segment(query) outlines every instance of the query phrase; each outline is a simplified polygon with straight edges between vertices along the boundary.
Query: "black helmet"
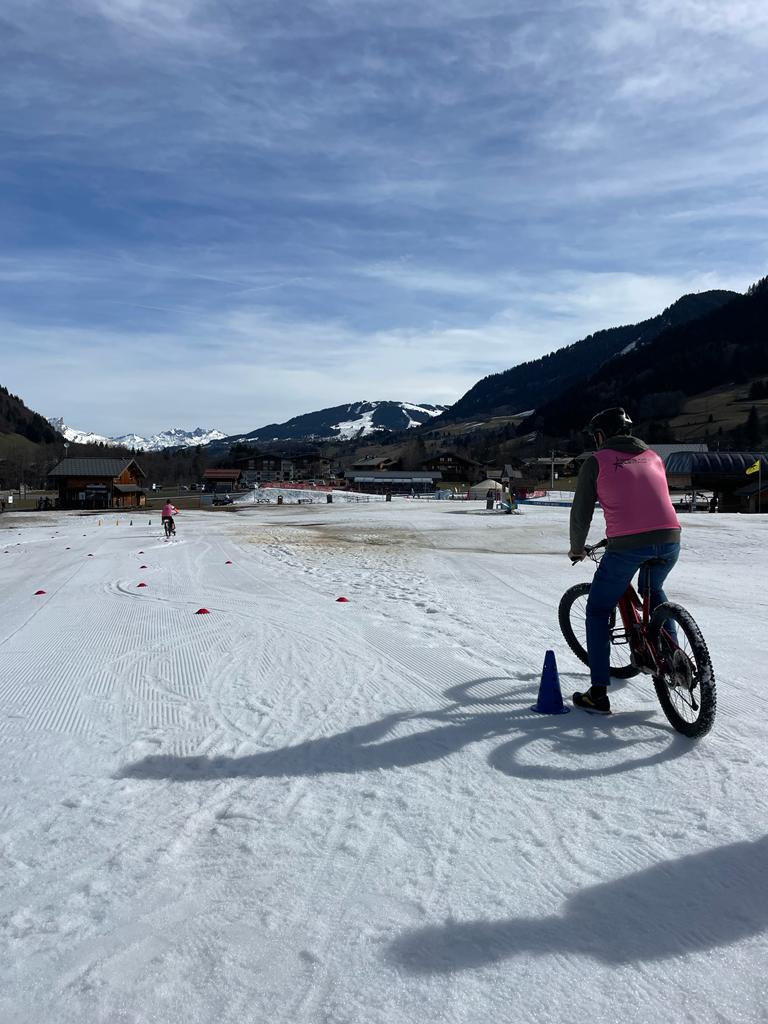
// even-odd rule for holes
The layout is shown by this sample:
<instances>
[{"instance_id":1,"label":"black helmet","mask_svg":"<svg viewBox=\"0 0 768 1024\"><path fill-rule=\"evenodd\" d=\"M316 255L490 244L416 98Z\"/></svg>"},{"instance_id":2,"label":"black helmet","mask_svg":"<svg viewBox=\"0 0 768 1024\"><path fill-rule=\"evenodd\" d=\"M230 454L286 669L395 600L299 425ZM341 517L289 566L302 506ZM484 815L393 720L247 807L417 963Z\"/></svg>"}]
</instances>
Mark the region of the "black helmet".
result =
<instances>
[{"instance_id":1,"label":"black helmet","mask_svg":"<svg viewBox=\"0 0 768 1024\"><path fill-rule=\"evenodd\" d=\"M632 421L622 407L615 407L601 411L590 420L587 430L594 436L597 432L601 432L607 438L620 434L631 434Z\"/></svg>"}]
</instances>

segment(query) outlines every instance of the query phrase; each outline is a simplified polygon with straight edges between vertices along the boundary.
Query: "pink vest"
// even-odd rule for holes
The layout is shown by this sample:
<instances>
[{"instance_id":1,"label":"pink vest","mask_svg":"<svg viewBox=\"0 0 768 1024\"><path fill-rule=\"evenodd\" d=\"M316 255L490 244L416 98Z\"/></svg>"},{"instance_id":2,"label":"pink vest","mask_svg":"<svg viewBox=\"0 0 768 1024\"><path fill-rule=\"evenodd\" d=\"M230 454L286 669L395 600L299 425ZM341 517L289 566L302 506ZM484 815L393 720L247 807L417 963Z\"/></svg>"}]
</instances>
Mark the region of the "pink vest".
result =
<instances>
[{"instance_id":1,"label":"pink vest","mask_svg":"<svg viewBox=\"0 0 768 1024\"><path fill-rule=\"evenodd\" d=\"M663 459L652 450L631 453L605 448L594 453L599 465L597 483L597 495L604 512L608 538L668 529L679 529L680 525L669 495Z\"/></svg>"}]
</instances>

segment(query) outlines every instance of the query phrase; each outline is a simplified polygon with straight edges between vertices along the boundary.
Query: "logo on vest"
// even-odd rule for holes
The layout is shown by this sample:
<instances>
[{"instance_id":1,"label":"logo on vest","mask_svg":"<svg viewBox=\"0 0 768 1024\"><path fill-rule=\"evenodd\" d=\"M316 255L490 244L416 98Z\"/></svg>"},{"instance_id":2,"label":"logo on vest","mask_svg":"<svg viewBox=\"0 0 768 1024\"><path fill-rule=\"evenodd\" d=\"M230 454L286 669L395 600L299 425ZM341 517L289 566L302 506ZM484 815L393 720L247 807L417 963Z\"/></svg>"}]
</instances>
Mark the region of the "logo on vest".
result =
<instances>
[{"instance_id":1,"label":"logo on vest","mask_svg":"<svg viewBox=\"0 0 768 1024\"><path fill-rule=\"evenodd\" d=\"M630 462L634 465L642 465L647 463L651 460L646 457L646 453L637 454L637 453L624 458L617 456L614 462L614 470L617 471L620 469L625 467Z\"/></svg>"}]
</instances>

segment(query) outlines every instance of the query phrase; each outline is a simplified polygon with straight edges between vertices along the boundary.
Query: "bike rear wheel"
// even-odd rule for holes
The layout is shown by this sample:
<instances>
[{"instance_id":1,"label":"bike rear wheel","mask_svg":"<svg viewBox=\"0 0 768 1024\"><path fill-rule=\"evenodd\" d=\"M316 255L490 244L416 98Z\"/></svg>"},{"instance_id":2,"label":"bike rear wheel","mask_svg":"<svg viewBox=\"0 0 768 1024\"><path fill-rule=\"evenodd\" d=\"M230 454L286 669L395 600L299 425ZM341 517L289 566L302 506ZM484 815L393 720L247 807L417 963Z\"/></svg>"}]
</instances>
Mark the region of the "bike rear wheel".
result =
<instances>
[{"instance_id":1,"label":"bike rear wheel","mask_svg":"<svg viewBox=\"0 0 768 1024\"><path fill-rule=\"evenodd\" d=\"M658 698L665 715L675 730L689 737L699 737L705 735L713 725L716 709L716 690L715 677L707 647L698 625L687 610L678 605L667 602L657 607L652 614L649 626L648 639L654 649L660 672L652 677ZM674 636L666 622L674 622Z\"/></svg>"},{"instance_id":2,"label":"bike rear wheel","mask_svg":"<svg viewBox=\"0 0 768 1024\"><path fill-rule=\"evenodd\" d=\"M559 604L558 615L561 630L566 641L573 652L584 664L589 665L586 636L586 605L591 583L582 582L568 589L563 595ZM620 678L629 678L636 675L640 671L631 663L631 652L621 619L616 608L611 615L611 640L610 669L611 675Z\"/></svg>"}]
</instances>

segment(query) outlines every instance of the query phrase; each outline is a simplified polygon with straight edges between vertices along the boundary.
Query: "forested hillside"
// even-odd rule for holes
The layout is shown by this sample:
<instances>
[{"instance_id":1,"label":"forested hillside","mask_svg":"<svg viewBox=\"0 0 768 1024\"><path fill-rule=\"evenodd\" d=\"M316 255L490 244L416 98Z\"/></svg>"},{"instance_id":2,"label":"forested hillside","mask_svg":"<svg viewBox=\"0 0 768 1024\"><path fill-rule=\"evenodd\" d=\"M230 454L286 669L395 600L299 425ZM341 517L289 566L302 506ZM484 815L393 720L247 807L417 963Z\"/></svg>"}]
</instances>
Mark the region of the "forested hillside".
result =
<instances>
[{"instance_id":1,"label":"forested hillside","mask_svg":"<svg viewBox=\"0 0 768 1024\"><path fill-rule=\"evenodd\" d=\"M489 418L495 415L509 415L537 408L578 381L587 379L593 370L619 354L630 345L643 346L668 328L688 322L721 307L739 295L722 289L683 296L659 315L640 323L602 330L545 356L482 379L440 417L435 425L471 418Z\"/></svg>"},{"instance_id":2,"label":"forested hillside","mask_svg":"<svg viewBox=\"0 0 768 1024\"><path fill-rule=\"evenodd\" d=\"M12 394L4 387L0 387L0 434L17 434L35 443L54 443L61 438L44 417L27 408L19 397Z\"/></svg>"},{"instance_id":3,"label":"forested hillside","mask_svg":"<svg viewBox=\"0 0 768 1024\"><path fill-rule=\"evenodd\" d=\"M652 342L605 363L587 380L570 387L565 393L542 405L520 427L520 432L536 429L550 436L563 437L583 426L589 412L613 405L624 405L637 422L657 423L677 416L687 397L731 383L740 384L768 372L768 278L763 278L743 295L697 319L662 331Z\"/></svg>"}]
</instances>

